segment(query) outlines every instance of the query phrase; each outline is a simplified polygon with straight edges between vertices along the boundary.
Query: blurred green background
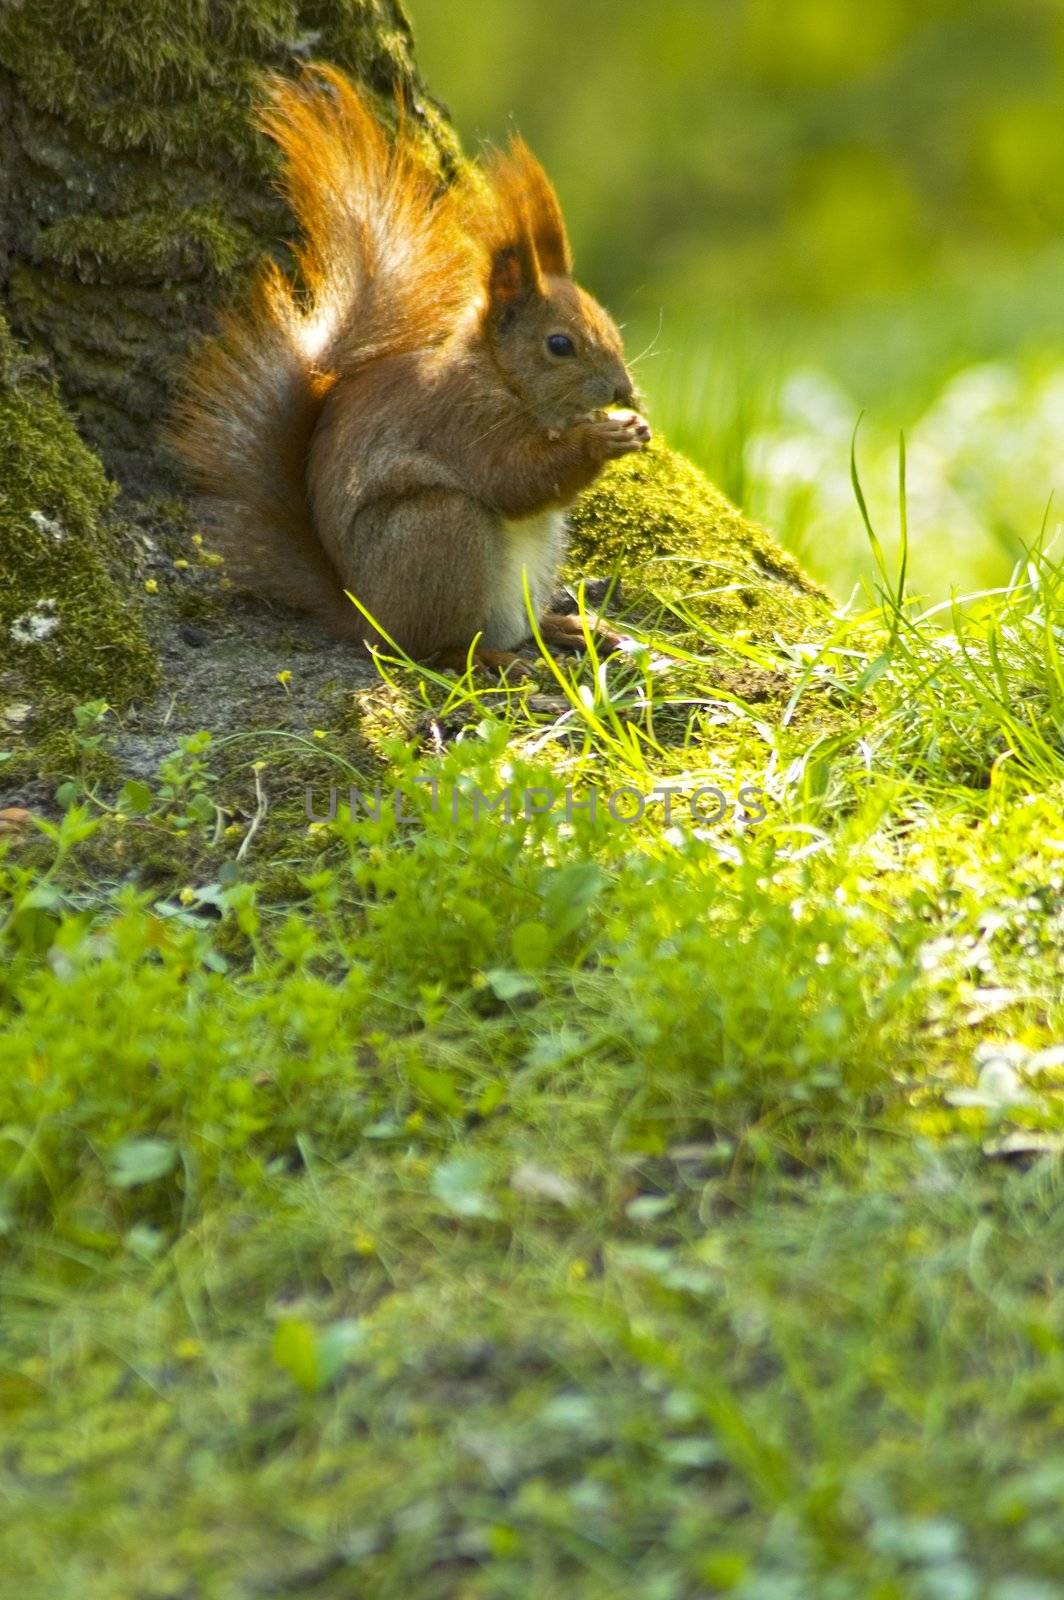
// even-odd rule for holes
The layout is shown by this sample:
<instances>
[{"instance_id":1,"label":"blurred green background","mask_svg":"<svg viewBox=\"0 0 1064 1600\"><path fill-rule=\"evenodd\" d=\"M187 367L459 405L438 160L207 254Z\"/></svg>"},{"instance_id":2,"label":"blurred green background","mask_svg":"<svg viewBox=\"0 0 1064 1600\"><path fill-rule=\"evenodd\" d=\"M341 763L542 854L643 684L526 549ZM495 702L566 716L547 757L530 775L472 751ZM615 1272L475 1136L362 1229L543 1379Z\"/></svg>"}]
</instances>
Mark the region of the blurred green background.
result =
<instances>
[{"instance_id":1,"label":"blurred green background","mask_svg":"<svg viewBox=\"0 0 1064 1600\"><path fill-rule=\"evenodd\" d=\"M527 0L410 0L423 67L470 145L518 126L546 163L563 197L581 278L622 320L651 416L746 508L770 524L842 598L872 565L849 480L850 435L862 410L859 461L876 528L888 549L898 525L898 432L906 431L914 583L929 596L1000 582L1039 532L1060 473L1064 432L1064 5L1053 0Z\"/></svg>"}]
</instances>

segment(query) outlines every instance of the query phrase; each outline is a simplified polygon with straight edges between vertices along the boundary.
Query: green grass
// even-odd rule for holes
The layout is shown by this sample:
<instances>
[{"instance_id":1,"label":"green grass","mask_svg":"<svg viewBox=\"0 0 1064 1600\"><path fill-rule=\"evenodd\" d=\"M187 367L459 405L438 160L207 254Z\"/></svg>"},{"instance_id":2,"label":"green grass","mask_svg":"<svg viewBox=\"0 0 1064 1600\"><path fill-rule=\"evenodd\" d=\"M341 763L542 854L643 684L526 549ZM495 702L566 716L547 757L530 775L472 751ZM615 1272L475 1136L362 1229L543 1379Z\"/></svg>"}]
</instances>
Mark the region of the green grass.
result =
<instances>
[{"instance_id":1,"label":"green grass","mask_svg":"<svg viewBox=\"0 0 1064 1600\"><path fill-rule=\"evenodd\" d=\"M941 289L938 297L913 298L896 308L909 342L928 350L948 334L957 349L941 352L933 379L889 370L895 382L886 390L876 357L898 330L885 328L883 311L784 331L753 321L711 334L698 327L647 329L645 355L635 368L654 422L746 512L773 530L813 575L843 597L878 575L849 482L849 456L854 427L861 418L860 454L866 493L891 559L898 560L897 457L900 428L909 439L910 490L919 525L910 553L912 589L934 601L1004 584L1045 521L1059 526L1060 422L1064 375L1060 351L1044 338L1023 353L1005 352L988 337L986 352L960 354L964 316ZM1002 288L1002 318L1021 292ZM1012 330L996 329L997 342Z\"/></svg>"},{"instance_id":2,"label":"green grass","mask_svg":"<svg viewBox=\"0 0 1064 1600\"><path fill-rule=\"evenodd\" d=\"M90 778L111 719L100 705L81 713L85 769L64 792L65 816L0 857L0 1161L6 1253L0 1272L0 1571L25 1600L247 1600L260 1596L442 1600L709 1600L1049 1600L1064 1595L1064 1290L1061 1278L1064 994L1064 570L1038 546L1001 591L931 612L899 591L887 556L880 601L785 651L707 635L674 607L651 617L648 654L558 670L547 709L516 693L383 664L381 814L309 824L301 784L352 783L341 736L304 751L279 738L185 743L152 784L101 787ZM706 783L763 790L765 819L696 824L684 796ZM538 814L474 818L474 792L546 790ZM609 815L605 794L674 786L671 825L660 798L630 827ZM790 685L768 710L733 687L753 664ZM269 821L249 838L253 786L275 799ZM565 813L564 786L601 806Z\"/></svg>"}]
</instances>

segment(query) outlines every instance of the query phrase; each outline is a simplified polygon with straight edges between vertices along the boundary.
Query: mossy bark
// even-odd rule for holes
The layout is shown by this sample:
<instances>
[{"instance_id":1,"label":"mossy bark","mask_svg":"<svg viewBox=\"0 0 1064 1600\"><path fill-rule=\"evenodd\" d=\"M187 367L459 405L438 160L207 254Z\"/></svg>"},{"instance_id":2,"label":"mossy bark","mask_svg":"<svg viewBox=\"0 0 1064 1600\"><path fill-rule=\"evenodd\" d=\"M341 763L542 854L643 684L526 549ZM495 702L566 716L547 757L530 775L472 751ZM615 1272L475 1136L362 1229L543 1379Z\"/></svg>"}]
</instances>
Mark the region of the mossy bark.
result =
<instances>
[{"instance_id":1,"label":"mossy bark","mask_svg":"<svg viewBox=\"0 0 1064 1600\"><path fill-rule=\"evenodd\" d=\"M155 662L137 614L112 577L112 567L122 571L122 554L105 514L115 494L97 457L82 443L53 388L15 344L0 317L0 692L0 732L11 714L11 703L25 696L26 715L95 697L120 705L152 693L156 680Z\"/></svg>"},{"instance_id":2,"label":"mossy bark","mask_svg":"<svg viewBox=\"0 0 1064 1600\"><path fill-rule=\"evenodd\" d=\"M410 28L401 0L12 0L0 10L0 166L9 179L0 199L0 294L11 328L48 355L82 433L126 487L156 489L166 474L153 435L167 403L172 375L193 330L203 325L228 287L289 230L268 178L272 153L247 116L262 70L292 71L309 55L337 62L378 94L383 110L392 112L399 92L443 153L456 154L455 140L439 108L429 100L414 66Z\"/></svg>"}]
</instances>

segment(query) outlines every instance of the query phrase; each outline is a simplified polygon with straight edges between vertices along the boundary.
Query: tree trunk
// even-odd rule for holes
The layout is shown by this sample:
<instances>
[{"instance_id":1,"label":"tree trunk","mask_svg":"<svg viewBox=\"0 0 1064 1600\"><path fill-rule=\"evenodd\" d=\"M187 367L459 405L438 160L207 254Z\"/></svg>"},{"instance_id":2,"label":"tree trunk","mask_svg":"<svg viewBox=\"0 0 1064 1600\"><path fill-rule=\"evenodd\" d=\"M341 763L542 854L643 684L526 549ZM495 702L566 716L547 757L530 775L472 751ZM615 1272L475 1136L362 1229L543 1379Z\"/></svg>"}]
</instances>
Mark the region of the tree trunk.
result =
<instances>
[{"instance_id":1,"label":"tree trunk","mask_svg":"<svg viewBox=\"0 0 1064 1600\"><path fill-rule=\"evenodd\" d=\"M400 91L446 155L457 149L441 110L428 99L413 62L411 31L400 0L10 0L0 12L0 166L7 183L0 195L0 306L15 334L49 357L79 429L125 486L141 492L163 486L166 472L153 446L175 368L194 330L204 325L228 287L289 230L269 181L273 150L247 116L261 70L293 71L308 56L333 60L374 91L387 115Z\"/></svg>"}]
</instances>

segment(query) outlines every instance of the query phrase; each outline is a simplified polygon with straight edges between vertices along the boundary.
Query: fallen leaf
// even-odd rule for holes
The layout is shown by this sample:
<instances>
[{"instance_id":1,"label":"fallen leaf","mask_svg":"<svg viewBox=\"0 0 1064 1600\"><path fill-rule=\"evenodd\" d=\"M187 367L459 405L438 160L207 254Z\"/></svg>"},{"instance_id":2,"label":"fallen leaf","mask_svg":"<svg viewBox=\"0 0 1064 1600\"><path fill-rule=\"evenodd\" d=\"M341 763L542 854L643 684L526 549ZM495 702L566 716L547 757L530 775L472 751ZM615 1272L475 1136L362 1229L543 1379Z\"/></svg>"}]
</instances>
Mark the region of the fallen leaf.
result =
<instances>
[{"instance_id":1,"label":"fallen leaf","mask_svg":"<svg viewBox=\"0 0 1064 1600\"><path fill-rule=\"evenodd\" d=\"M1030 1053L1026 1047L1015 1041L1009 1040L992 1040L979 1043L973 1051L973 1059L976 1066L982 1068L1001 1061L1016 1070L1025 1067Z\"/></svg>"},{"instance_id":2,"label":"fallen leaf","mask_svg":"<svg viewBox=\"0 0 1064 1600\"><path fill-rule=\"evenodd\" d=\"M488 1165L478 1156L456 1156L443 1162L436 1168L431 1181L431 1192L455 1215L467 1218L496 1218L499 1214L498 1208L485 1189L490 1175Z\"/></svg>"},{"instance_id":3,"label":"fallen leaf","mask_svg":"<svg viewBox=\"0 0 1064 1600\"><path fill-rule=\"evenodd\" d=\"M725 1142L699 1142L681 1143L670 1147L667 1152L668 1158L678 1165L689 1164L707 1167L724 1164L731 1156L732 1150Z\"/></svg>"},{"instance_id":4,"label":"fallen leaf","mask_svg":"<svg viewBox=\"0 0 1064 1600\"><path fill-rule=\"evenodd\" d=\"M518 1192L552 1201L570 1208L579 1202L581 1195L580 1187L565 1175L527 1160L515 1168L510 1177L511 1187Z\"/></svg>"},{"instance_id":5,"label":"fallen leaf","mask_svg":"<svg viewBox=\"0 0 1064 1600\"><path fill-rule=\"evenodd\" d=\"M975 1026L988 1018L1012 1007L1030 997L1023 992L1004 988L986 988L977 990L972 995L973 1004L965 1016L966 1025Z\"/></svg>"},{"instance_id":6,"label":"fallen leaf","mask_svg":"<svg viewBox=\"0 0 1064 1600\"><path fill-rule=\"evenodd\" d=\"M1026 1071L1033 1074L1064 1068L1064 1045L1056 1045L1035 1052L1030 1058L1026 1065Z\"/></svg>"},{"instance_id":7,"label":"fallen leaf","mask_svg":"<svg viewBox=\"0 0 1064 1600\"><path fill-rule=\"evenodd\" d=\"M674 1196L643 1194L635 1197L625 1206L625 1213L629 1220L639 1223L651 1222L667 1214L675 1208L676 1200Z\"/></svg>"},{"instance_id":8,"label":"fallen leaf","mask_svg":"<svg viewBox=\"0 0 1064 1600\"><path fill-rule=\"evenodd\" d=\"M527 708L540 714L561 715L567 713L571 710L570 702L559 696L537 695L530 695L527 701Z\"/></svg>"},{"instance_id":9,"label":"fallen leaf","mask_svg":"<svg viewBox=\"0 0 1064 1600\"><path fill-rule=\"evenodd\" d=\"M983 1045L974 1053L979 1070L977 1086L973 1089L961 1088L947 1092L945 1096L947 1103L959 1107L978 1107L1000 1110L1034 1103L1034 1098L1022 1083L1016 1068L1026 1065L1028 1052L1022 1047L1013 1044Z\"/></svg>"},{"instance_id":10,"label":"fallen leaf","mask_svg":"<svg viewBox=\"0 0 1064 1600\"><path fill-rule=\"evenodd\" d=\"M983 1152L986 1156L996 1159L1010 1159L1027 1156L1064 1154L1064 1135L1031 1131L1018 1131L984 1143Z\"/></svg>"}]
</instances>

